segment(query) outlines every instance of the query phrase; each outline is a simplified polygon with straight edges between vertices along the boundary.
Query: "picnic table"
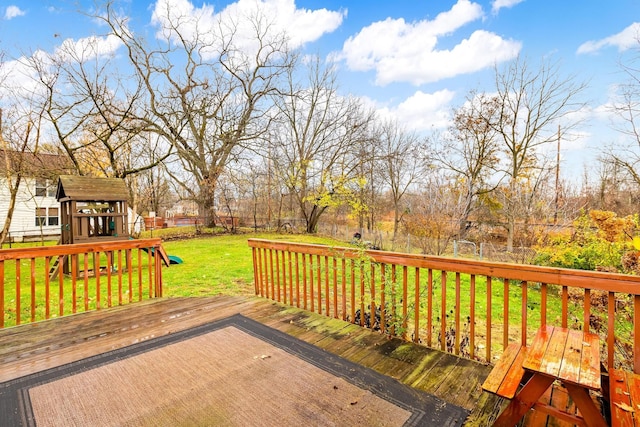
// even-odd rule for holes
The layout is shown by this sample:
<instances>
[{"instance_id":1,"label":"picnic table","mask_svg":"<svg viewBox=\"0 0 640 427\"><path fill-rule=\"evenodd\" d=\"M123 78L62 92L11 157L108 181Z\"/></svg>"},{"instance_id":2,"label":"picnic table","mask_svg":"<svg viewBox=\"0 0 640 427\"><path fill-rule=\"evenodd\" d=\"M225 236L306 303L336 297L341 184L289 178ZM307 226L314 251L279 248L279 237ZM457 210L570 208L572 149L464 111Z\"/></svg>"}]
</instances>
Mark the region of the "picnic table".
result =
<instances>
[{"instance_id":1,"label":"picnic table","mask_svg":"<svg viewBox=\"0 0 640 427\"><path fill-rule=\"evenodd\" d=\"M487 390L512 400L495 421L494 426L512 427L518 423L531 408L579 426L607 426L605 420L590 396L590 391L601 391L601 378L599 344L599 336L592 333L551 326L543 326L537 333L530 347L521 347L527 351L518 351L510 362L497 363L483 387ZM557 380L565 388L579 410L579 414L573 414L544 403L540 399L543 395ZM518 382L530 377L517 393ZM501 386L495 386L497 378L506 379ZM511 354L516 351L512 347ZM506 389L509 393L501 393Z\"/></svg>"}]
</instances>

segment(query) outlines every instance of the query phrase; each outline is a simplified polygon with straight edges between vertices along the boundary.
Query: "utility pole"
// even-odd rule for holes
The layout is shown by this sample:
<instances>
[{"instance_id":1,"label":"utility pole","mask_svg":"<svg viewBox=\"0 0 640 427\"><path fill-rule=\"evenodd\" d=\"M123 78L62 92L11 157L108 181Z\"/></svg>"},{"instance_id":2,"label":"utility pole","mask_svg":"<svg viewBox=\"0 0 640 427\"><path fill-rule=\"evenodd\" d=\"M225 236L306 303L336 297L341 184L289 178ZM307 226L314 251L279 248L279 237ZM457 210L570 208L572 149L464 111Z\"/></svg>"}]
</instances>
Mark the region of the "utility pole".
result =
<instances>
[{"instance_id":1,"label":"utility pole","mask_svg":"<svg viewBox=\"0 0 640 427\"><path fill-rule=\"evenodd\" d=\"M554 220L554 224L557 224L558 217L559 203L559 183L560 161L560 157L561 135L561 129L559 124L558 126L557 150L556 168L555 175L555 205Z\"/></svg>"}]
</instances>

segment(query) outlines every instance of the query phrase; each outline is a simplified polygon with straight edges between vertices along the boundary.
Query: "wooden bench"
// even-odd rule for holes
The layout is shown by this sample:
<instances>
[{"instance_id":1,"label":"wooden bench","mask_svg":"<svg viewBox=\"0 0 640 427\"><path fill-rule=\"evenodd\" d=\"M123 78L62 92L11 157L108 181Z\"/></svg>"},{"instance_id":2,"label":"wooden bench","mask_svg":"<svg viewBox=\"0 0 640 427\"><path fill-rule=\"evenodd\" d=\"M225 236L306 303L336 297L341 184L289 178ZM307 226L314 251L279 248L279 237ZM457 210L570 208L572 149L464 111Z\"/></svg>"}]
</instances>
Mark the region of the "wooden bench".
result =
<instances>
[{"instance_id":1,"label":"wooden bench","mask_svg":"<svg viewBox=\"0 0 640 427\"><path fill-rule=\"evenodd\" d=\"M482 385L483 389L504 398L511 400L515 395L517 391L525 372L522 366L524 360L527 353L527 347L523 347L518 343L512 343L506 348L501 357L497 362L491 372Z\"/></svg>"},{"instance_id":2,"label":"wooden bench","mask_svg":"<svg viewBox=\"0 0 640 427\"><path fill-rule=\"evenodd\" d=\"M621 426L640 426L640 375L628 371L616 369L612 369L609 373L610 405L611 405L611 423L612 427Z\"/></svg>"}]
</instances>

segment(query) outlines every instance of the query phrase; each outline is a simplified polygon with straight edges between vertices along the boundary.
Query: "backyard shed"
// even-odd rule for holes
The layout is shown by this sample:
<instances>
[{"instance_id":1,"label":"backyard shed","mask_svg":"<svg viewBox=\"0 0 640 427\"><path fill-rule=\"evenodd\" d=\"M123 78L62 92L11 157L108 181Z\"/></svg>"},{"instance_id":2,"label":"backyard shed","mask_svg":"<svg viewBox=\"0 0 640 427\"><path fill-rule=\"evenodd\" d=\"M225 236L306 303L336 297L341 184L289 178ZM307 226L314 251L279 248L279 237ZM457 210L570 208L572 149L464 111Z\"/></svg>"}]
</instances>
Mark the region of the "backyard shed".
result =
<instances>
[{"instance_id":1,"label":"backyard shed","mask_svg":"<svg viewBox=\"0 0 640 427\"><path fill-rule=\"evenodd\" d=\"M61 244L67 244L82 243L99 240L122 240L129 239L127 206L128 191L124 180L115 178L102 178L68 175L59 176L56 199L60 202L61 218Z\"/></svg>"}]
</instances>

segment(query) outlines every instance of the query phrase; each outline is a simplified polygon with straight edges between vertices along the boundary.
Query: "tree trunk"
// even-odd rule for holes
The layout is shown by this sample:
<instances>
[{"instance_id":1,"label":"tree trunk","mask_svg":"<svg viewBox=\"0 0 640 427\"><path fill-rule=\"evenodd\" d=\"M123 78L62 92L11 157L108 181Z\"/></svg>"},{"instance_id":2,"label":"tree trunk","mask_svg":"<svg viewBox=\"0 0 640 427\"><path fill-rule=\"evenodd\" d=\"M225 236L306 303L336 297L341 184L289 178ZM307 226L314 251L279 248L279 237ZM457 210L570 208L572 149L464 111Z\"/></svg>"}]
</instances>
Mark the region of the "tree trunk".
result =
<instances>
[{"instance_id":1,"label":"tree trunk","mask_svg":"<svg viewBox=\"0 0 640 427\"><path fill-rule=\"evenodd\" d=\"M513 246L515 231L515 218L511 215L510 215L507 222L507 249L508 253L513 251Z\"/></svg>"},{"instance_id":2,"label":"tree trunk","mask_svg":"<svg viewBox=\"0 0 640 427\"><path fill-rule=\"evenodd\" d=\"M392 249L395 250L396 246L396 241L399 223L400 221L400 212L399 205L395 203L394 210L394 221L393 228L392 245Z\"/></svg>"},{"instance_id":3,"label":"tree trunk","mask_svg":"<svg viewBox=\"0 0 640 427\"><path fill-rule=\"evenodd\" d=\"M16 178L16 182L14 186L11 185L10 179L8 183L10 191L10 196L9 205L6 216L2 231L0 233L0 249L8 237L16 202L18 190L21 182L21 177L19 174Z\"/></svg>"},{"instance_id":4,"label":"tree trunk","mask_svg":"<svg viewBox=\"0 0 640 427\"><path fill-rule=\"evenodd\" d=\"M316 205L313 205L311 212L307 220L306 232L313 234L317 233L318 229L318 225L320 217L327 207L320 207Z\"/></svg>"}]
</instances>

